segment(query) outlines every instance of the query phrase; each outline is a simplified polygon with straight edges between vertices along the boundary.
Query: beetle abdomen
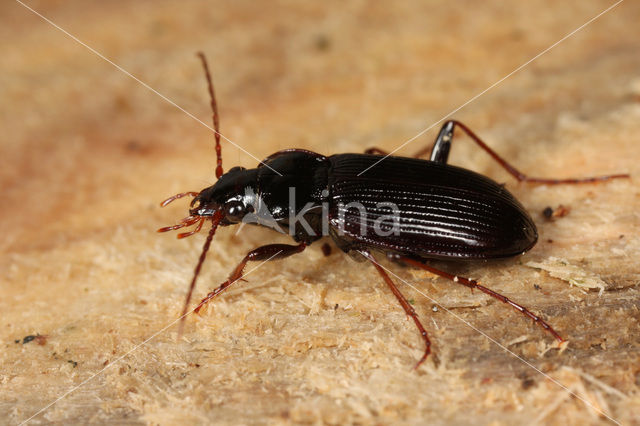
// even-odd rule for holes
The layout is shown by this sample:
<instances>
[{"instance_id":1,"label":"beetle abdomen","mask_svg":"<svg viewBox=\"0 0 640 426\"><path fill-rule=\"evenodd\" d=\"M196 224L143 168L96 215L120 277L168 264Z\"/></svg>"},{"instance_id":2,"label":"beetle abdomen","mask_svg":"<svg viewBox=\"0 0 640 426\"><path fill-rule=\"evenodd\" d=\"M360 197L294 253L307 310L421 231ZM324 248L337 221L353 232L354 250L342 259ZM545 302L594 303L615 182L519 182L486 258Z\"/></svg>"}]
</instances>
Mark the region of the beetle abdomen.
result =
<instances>
[{"instance_id":1,"label":"beetle abdomen","mask_svg":"<svg viewBox=\"0 0 640 426\"><path fill-rule=\"evenodd\" d=\"M454 166L418 159L389 157L359 176L361 172L379 160L381 156L354 154L341 154L329 157L331 164L329 175L329 221L333 232L345 240L341 245L344 249L368 247L431 258L454 259L479 259L509 257L525 252L535 244L537 237L535 225L524 208L508 191L494 181L474 172Z\"/></svg>"}]
</instances>

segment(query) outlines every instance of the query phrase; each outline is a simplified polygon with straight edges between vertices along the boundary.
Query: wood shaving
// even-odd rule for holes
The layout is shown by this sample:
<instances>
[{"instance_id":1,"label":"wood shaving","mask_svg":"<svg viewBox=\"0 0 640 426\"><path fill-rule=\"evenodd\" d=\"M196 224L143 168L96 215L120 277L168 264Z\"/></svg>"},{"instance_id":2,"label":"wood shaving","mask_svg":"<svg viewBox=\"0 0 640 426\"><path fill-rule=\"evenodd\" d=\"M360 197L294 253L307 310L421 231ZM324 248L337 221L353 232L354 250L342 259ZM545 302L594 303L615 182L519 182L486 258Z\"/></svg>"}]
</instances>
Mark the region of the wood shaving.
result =
<instances>
[{"instance_id":1,"label":"wood shaving","mask_svg":"<svg viewBox=\"0 0 640 426\"><path fill-rule=\"evenodd\" d=\"M553 277L569 282L571 286L575 286L586 292L586 290L598 289L601 296L607 285L598 275L592 272L571 264L566 259L550 257L541 262L535 262L531 261L526 263L526 266L547 271Z\"/></svg>"}]
</instances>

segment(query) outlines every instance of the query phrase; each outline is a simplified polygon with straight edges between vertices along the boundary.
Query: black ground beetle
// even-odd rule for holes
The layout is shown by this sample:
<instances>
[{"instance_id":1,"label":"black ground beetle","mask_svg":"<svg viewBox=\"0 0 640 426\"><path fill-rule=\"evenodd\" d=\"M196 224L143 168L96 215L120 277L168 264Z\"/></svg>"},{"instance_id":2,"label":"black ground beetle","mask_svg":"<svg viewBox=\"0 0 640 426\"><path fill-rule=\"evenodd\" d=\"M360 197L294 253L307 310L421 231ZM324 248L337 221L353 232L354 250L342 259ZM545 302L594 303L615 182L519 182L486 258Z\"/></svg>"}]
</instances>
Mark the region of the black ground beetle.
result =
<instances>
[{"instance_id":1,"label":"black ground beetle","mask_svg":"<svg viewBox=\"0 0 640 426\"><path fill-rule=\"evenodd\" d=\"M415 368L425 361L430 352L430 340L415 311L373 256L372 251L383 252L393 260L428 271L473 289L477 289L511 306L530 318L561 342L563 338L546 322L523 306L470 279L453 275L424 264L427 258L457 261L513 257L524 253L534 246L538 237L535 224L525 209L503 186L479 173L446 164L454 131L457 126L519 181L546 184L578 184L630 177L624 174L575 179L548 179L528 177L506 162L465 125L457 121L446 121L433 145L418 152L415 157L420 157L431 151L429 160L391 156L374 147L362 154L340 154L325 156L303 149L289 149L273 153L252 170L236 166L224 174L222 166L219 119L213 86L205 56L199 53L206 75L213 113L217 156L216 183L202 191L177 194L163 202L162 207L183 196L192 196L189 214L176 225L159 229L163 232L195 225L192 231L179 234L179 239L199 232L207 219L212 223L190 285L182 314L184 320L196 281L217 227L243 223L250 223L288 231L298 245L270 244L251 250L231 273L228 280L206 296L195 309L196 313L203 305L240 279L247 262L281 259L303 251L308 245L328 234L344 252L370 261L385 281L408 315L412 317L426 344L424 353Z\"/></svg>"}]
</instances>

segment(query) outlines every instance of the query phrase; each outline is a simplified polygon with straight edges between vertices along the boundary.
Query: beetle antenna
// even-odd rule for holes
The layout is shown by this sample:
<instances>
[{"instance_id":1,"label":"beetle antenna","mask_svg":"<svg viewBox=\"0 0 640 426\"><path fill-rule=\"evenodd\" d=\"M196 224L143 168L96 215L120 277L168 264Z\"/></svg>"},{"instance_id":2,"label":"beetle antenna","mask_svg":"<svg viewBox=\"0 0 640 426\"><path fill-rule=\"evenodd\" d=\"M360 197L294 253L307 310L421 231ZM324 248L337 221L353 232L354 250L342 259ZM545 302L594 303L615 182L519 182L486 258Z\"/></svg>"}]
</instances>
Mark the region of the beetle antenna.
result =
<instances>
[{"instance_id":1,"label":"beetle antenna","mask_svg":"<svg viewBox=\"0 0 640 426\"><path fill-rule=\"evenodd\" d=\"M201 59L204 69L208 85L208 89L210 96L210 100L213 116L213 122L215 137L215 147L217 158L216 176L218 179L223 175L221 148L221 135L219 131L219 117L213 84L207 61L205 56L202 52L198 52L197 55Z\"/></svg>"},{"instance_id":2,"label":"beetle antenna","mask_svg":"<svg viewBox=\"0 0 640 426\"><path fill-rule=\"evenodd\" d=\"M224 215L222 210L217 210L212 218L212 227L209 232L206 239L197 264L195 268L193 277L191 282L189 288L181 315L179 316L180 322L178 332L178 338L182 337L185 319L187 314L189 305L195 286L198 277L215 233L218 226Z\"/></svg>"}]
</instances>

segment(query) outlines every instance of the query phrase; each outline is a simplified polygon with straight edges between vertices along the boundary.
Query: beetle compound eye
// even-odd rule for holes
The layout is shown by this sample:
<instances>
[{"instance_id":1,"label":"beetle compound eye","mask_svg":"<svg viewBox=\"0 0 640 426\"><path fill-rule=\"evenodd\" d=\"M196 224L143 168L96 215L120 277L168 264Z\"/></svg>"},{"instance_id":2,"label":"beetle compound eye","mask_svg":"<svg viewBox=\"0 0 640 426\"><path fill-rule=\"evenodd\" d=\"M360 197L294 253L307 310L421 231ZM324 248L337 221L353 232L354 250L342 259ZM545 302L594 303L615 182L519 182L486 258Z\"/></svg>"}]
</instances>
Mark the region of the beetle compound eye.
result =
<instances>
[{"instance_id":1,"label":"beetle compound eye","mask_svg":"<svg viewBox=\"0 0 640 426\"><path fill-rule=\"evenodd\" d=\"M240 221L244 215L245 211L245 207L243 203L237 200L233 200L226 203L224 209L225 207L225 214L228 219L234 219Z\"/></svg>"}]
</instances>

